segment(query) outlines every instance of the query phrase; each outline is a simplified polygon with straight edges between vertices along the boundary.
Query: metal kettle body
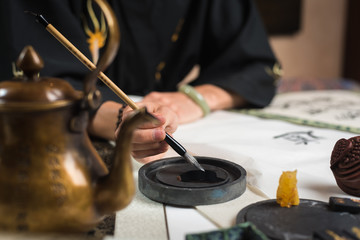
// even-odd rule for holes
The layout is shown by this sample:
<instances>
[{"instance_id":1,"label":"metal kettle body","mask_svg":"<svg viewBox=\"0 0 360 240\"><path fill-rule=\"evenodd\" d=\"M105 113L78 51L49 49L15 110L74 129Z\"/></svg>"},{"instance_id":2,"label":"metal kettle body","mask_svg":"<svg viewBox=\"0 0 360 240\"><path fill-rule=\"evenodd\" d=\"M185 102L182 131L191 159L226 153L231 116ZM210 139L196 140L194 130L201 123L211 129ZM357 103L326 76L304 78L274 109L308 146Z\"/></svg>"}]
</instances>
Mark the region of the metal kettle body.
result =
<instances>
[{"instance_id":1,"label":"metal kettle body","mask_svg":"<svg viewBox=\"0 0 360 240\"><path fill-rule=\"evenodd\" d=\"M112 60L117 49L118 30L115 17L104 0L95 0L104 12L109 26L109 32L116 36L109 43L116 46L109 46L100 60L97 68L84 80L84 92L76 91L64 80L53 78L40 78L38 74L43 65L42 60L31 46L27 46L20 55L16 65L24 71L24 77L0 83L0 231L57 232L83 232L91 229L106 215L122 209L130 203L135 191L131 162L130 149L130 142L133 130L144 121L156 121L153 117L144 110L140 110L131 118L125 120L122 125L122 130L117 139L113 165L109 172L93 146L87 134L88 116L89 109L96 107L97 92L95 85L97 76Z\"/></svg>"},{"instance_id":2,"label":"metal kettle body","mask_svg":"<svg viewBox=\"0 0 360 240\"><path fill-rule=\"evenodd\" d=\"M73 116L74 106L68 106L48 112L8 113L0 112L0 231L61 232L79 232L86 231L94 227L106 215L121 209L129 204L134 194L134 183L130 155L130 139L133 131L137 125L145 121L153 120L151 116L142 111L123 123L124 130L117 140L113 166L109 173L90 141L86 131L78 132L69 131L69 124Z\"/></svg>"},{"instance_id":3,"label":"metal kettle body","mask_svg":"<svg viewBox=\"0 0 360 240\"><path fill-rule=\"evenodd\" d=\"M5 92L0 98L0 231L62 232L82 232L91 229L106 215L121 209L129 204L135 191L130 151L130 145L132 134L136 127L146 121L157 121L154 117L142 109L138 111L131 117L123 122L121 132L117 139L112 168L108 170L93 146L87 133L88 113L83 107L83 94L72 89L69 84L59 79L49 78L38 79L27 71L25 81L15 79L13 82L4 82L0 84L0 91ZM31 47L26 47L24 56L36 55ZM48 96L56 94L58 99L49 100Z\"/></svg>"},{"instance_id":4,"label":"metal kettle body","mask_svg":"<svg viewBox=\"0 0 360 240\"><path fill-rule=\"evenodd\" d=\"M106 168L100 164L101 162L92 147L85 132L77 133L69 132L67 124L71 117L72 105L49 111L29 112L25 113L9 112L0 112L0 230L9 231L77 231L81 229L85 230L96 224L100 220L101 214L96 209L94 202L94 185L97 177L108 174Z\"/></svg>"}]
</instances>

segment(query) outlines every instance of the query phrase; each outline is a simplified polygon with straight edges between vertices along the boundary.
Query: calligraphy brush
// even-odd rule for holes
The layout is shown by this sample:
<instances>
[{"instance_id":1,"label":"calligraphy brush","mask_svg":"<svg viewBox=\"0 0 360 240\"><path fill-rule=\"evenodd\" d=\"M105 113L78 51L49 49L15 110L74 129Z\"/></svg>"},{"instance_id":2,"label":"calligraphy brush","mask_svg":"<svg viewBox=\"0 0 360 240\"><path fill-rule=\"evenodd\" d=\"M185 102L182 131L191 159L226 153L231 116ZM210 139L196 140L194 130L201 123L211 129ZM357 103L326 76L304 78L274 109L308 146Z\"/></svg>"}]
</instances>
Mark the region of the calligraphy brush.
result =
<instances>
[{"instance_id":1,"label":"calligraphy brush","mask_svg":"<svg viewBox=\"0 0 360 240\"><path fill-rule=\"evenodd\" d=\"M90 70L93 71L96 69L96 65L92 62L82 53L68 40L51 24L41 15L34 13L30 11L25 11L25 13L28 13L34 16L36 21L44 26L49 33L50 33L66 48L77 58ZM181 156L188 162L190 163L200 170L205 171L203 167L199 163L192 155L188 153L186 149L179 143L167 133L166 134L165 141ZM116 85L101 71L97 77L105 84L118 96L134 110L139 109L139 107Z\"/></svg>"}]
</instances>

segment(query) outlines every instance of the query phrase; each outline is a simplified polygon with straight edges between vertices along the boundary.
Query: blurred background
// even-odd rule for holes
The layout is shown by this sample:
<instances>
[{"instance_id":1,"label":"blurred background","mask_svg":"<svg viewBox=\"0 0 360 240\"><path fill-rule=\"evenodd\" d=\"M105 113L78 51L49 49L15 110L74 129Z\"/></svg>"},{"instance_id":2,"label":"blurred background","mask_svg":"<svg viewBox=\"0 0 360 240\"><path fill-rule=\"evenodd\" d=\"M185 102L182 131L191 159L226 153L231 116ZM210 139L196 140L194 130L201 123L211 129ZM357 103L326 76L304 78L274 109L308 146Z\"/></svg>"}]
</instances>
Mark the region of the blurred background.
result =
<instances>
[{"instance_id":1,"label":"blurred background","mask_svg":"<svg viewBox=\"0 0 360 240\"><path fill-rule=\"evenodd\" d=\"M278 58L282 65L284 73L283 80L300 79L314 79L329 80L340 79L351 79L360 82L360 35L358 27L360 22L360 0L255 0L258 6L266 28L270 38L270 42Z\"/></svg>"}]
</instances>

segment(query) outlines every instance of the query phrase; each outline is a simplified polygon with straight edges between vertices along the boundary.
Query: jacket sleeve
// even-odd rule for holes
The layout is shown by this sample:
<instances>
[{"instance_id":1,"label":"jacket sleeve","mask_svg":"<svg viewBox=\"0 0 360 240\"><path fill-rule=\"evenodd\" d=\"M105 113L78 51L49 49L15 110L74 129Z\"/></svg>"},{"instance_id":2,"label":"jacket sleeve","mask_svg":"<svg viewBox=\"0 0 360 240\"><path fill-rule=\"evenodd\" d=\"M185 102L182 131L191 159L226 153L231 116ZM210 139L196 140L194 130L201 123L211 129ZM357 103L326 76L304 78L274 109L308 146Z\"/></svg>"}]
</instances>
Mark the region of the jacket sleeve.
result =
<instances>
[{"instance_id":1,"label":"jacket sleeve","mask_svg":"<svg viewBox=\"0 0 360 240\"><path fill-rule=\"evenodd\" d=\"M199 64L201 69L199 77L192 83L196 85L208 83L216 85L224 89L232 91L244 97L252 106L259 107L264 107L270 103L276 91L276 75L271 73L273 69L277 64L277 60L272 51L268 41L268 38L255 5L252 0L235 0L219 1L213 0L208 6L206 23L203 36L202 47L199 60Z\"/></svg>"}]
</instances>

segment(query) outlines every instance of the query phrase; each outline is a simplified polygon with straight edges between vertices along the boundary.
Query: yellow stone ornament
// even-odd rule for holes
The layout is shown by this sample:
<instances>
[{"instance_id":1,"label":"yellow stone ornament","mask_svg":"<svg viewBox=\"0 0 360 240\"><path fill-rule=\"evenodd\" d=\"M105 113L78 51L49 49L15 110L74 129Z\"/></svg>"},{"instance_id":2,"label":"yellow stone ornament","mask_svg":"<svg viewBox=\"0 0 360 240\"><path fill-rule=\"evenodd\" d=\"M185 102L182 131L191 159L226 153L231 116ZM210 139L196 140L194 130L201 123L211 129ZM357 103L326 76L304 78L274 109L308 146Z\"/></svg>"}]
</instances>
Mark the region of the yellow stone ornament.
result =
<instances>
[{"instance_id":1,"label":"yellow stone ornament","mask_svg":"<svg viewBox=\"0 0 360 240\"><path fill-rule=\"evenodd\" d=\"M282 207L287 207L289 208L294 205L299 205L299 199L297 187L297 177L296 179L297 170L293 170L295 171L283 171L282 175L280 176L278 189L277 190L277 203Z\"/></svg>"}]
</instances>

